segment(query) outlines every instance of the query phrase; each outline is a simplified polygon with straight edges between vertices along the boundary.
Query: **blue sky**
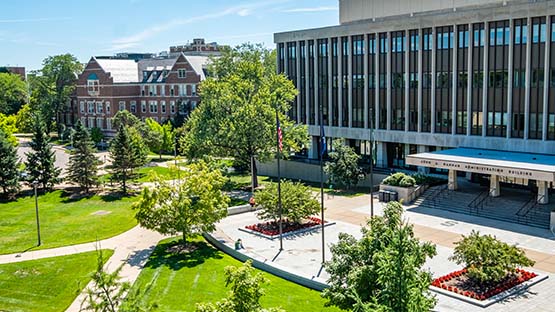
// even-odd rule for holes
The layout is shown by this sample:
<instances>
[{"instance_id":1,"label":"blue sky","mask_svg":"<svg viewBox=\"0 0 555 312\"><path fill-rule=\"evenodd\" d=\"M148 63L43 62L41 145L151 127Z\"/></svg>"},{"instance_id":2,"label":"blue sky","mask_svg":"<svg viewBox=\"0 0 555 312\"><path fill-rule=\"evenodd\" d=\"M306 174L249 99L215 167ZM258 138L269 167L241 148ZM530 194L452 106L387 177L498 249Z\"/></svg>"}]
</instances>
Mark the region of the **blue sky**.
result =
<instances>
[{"instance_id":1,"label":"blue sky","mask_svg":"<svg viewBox=\"0 0 555 312\"><path fill-rule=\"evenodd\" d=\"M234 45L244 42L262 43L269 47L273 47L273 33L277 32L326 26L338 24L338 0L248 0L242 1L220 0L109 0L75 1L13 0L0 0L0 65L25 66L28 70L40 68L43 59L48 56L69 52L85 63L92 55L111 55L117 52L158 52L167 50L169 46L186 43L194 38L204 38L208 41Z\"/></svg>"}]
</instances>

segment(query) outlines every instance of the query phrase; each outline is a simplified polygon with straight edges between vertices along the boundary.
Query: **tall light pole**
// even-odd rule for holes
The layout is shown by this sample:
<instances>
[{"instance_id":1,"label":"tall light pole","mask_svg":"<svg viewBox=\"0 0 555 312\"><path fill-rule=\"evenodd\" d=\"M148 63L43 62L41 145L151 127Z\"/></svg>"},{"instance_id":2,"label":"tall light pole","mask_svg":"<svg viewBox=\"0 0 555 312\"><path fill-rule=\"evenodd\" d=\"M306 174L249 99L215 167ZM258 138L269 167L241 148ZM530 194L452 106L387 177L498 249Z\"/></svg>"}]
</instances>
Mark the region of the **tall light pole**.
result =
<instances>
[{"instance_id":1,"label":"tall light pole","mask_svg":"<svg viewBox=\"0 0 555 312\"><path fill-rule=\"evenodd\" d=\"M37 189L38 183L35 179L35 181L33 181L34 190L35 202L36 218L37 230L37 234L38 242L37 246L40 246L41 244L40 225L39 217L38 202Z\"/></svg>"}]
</instances>

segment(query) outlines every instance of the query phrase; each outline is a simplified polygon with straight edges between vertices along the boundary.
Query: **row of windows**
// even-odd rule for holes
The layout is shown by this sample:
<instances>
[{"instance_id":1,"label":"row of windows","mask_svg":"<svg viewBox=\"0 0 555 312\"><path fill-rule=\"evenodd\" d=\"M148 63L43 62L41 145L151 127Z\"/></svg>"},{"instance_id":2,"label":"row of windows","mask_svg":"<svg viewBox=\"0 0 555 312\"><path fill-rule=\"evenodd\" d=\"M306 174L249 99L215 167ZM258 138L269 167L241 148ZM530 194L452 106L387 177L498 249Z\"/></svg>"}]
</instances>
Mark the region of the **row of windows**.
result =
<instances>
[{"instance_id":1,"label":"row of windows","mask_svg":"<svg viewBox=\"0 0 555 312\"><path fill-rule=\"evenodd\" d=\"M195 84L180 84L178 85L169 85L169 96L197 96L197 89ZM141 96L166 96L166 86L146 85L141 90Z\"/></svg>"},{"instance_id":2,"label":"row of windows","mask_svg":"<svg viewBox=\"0 0 555 312\"><path fill-rule=\"evenodd\" d=\"M110 114L110 108L111 106L109 101L104 103L99 101L98 102L90 101L80 101L80 110L81 114L85 114L85 108L87 108L86 112L89 114L104 114L104 106L106 111L106 114ZM148 111L151 113L156 113L160 110L161 113L166 113L168 109L166 101L148 101ZM128 110L133 113L137 112L137 101L130 101ZM176 110L176 101L169 101L169 111L171 114L175 114ZM128 109L125 101L120 101L118 104L119 111ZM147 101L141 101L141 112L146 114L147 110ZM196 101L191 101L190 103L193 108L196 107Z\"/></svg>"}]
</instances>

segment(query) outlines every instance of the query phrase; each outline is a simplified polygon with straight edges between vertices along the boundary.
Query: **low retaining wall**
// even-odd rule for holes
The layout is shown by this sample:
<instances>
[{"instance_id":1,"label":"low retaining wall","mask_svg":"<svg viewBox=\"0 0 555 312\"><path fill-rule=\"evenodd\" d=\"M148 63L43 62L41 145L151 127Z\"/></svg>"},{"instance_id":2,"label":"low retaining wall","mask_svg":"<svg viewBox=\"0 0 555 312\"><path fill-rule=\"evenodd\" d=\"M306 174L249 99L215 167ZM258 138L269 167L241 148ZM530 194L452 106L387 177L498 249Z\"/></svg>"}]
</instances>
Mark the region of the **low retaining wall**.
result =
<instances>
[{"instance_id":1,"label":"low retaining wall","mask_svg":"<svg viewBox=\"0 0 555 312\"><path fill-rule=\"evenodd\" d=\"M312 182L320 182L320 165L310 164L296 161L284 160L280 160L281 177L284 178L294 180L300 180ZM275 160L264 163L257 162L258 174L273 177L277 177L277 164ZM377 187L382 180L387 177L387 175L374 173L374 187ZM360 186L370 187L371 185L370 176L366 174L365 179L361 180L358 184ZM328 177L324 172L324 181L328 181Z\"/></svg>"},{"instance_id":2,"label":"low retaining wall","mask_svg":"<svg viewBox=\"0 0 555 312\"><path fill-rule=\"evenodd\" d=\"M244 205L236 206L232 207L228 207L227 211L227 215L229 216L243 213L248 212L250 212L256 210L249 205L250 204L246 204Z\"/></svg>"},{"instance_id":3,"label":"low retaining wall","mask_svg":"<svg viewBox=\"0 0 555 312\"><path fill-rule=\"evenodd\" d=\"M219 239L207 233L203 233L204 238L220 250L242 262L249 260L252 260L252 265L256 268L301 285L315 290L320 291L328 287L324 280L317 277L310 278L299 274L288 272L287 269L275 263L270 262L266 259L244 252L238 251L228 245L224 239Z\"/></svg>"},{"instance_id":4,"label":"low retaining wall","mask_svg":"<svg viewBox=\"0 0 555 312\"><path fill-rule=\"evenodd\" d=\"M420 185L416 187L401 187L388 185L384 184L380 184L379 189L382 190L397 192L398 196L398 200L401 201L403 205L408 205L422 194L429 187L426 185Z\"/></svg>"}]
</instances>

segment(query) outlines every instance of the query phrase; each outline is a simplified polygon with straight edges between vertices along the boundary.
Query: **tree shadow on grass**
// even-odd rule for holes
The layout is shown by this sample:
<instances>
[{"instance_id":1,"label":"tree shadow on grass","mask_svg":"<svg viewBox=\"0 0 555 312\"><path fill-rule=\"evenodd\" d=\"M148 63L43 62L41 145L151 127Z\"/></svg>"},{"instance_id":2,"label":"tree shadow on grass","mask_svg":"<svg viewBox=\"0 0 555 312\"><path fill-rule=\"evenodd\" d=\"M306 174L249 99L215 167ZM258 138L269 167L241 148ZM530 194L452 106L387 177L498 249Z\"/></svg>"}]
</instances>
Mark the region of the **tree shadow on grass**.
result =
<instances>
[{"instance_id":1,"label":"tree shadow on grass","mask_svg":"<svg viewBox=\"0 0 555 312\"><path fill-rule=\"evenodd\" d=\"M149 262L144 266L147 268L157 268L161 266L166 266L173 270L179 270L184 267L191 268L203 264L208 259L222 259L222 253L204 241L197 240L188 244L195 245L196 249L192 251L184 253L173 253L168 250L172 247L183 242L180 240L173 240L173 241L162 243L158 245L150 257Z\"/></svg>"}]
</instances>

